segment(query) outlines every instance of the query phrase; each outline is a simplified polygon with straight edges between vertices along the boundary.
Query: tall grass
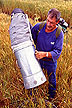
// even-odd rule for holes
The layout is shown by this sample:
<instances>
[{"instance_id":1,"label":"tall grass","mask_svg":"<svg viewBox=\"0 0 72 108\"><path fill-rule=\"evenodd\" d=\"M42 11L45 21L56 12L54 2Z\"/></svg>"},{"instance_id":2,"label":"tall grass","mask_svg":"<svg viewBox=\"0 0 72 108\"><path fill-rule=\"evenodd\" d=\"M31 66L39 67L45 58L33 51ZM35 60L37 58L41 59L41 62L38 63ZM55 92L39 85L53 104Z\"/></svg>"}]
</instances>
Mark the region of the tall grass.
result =
<instances>
[{"instance_id":1,"label":"tall grass","mask_svg":"<svg viewBox=\"0 0 72 108\"><path fill-rule=\"evenodd\" d=\"M72 1L70 0L0 0L0 11L7 13L7 14L11 14L12 10L15 8L20 8L24 10L24 12L28 14L30 18L34 18L34 16L36 13L39 18L39 20L45 20L47 16L48 10L52 8L56 8L60 10L61 13L63 18L71 25L72 25Z\"/></svg>"},{"instance_id":2,"label":"tall grass","mask_svg":"<svg viewBox=\"0 0 72 108\"><path fill-rule=\"evenodd\" d=\"M71 101L72 83L72 57L71 59L72 53L71 55L72 47L72 29L69 29L68 27L68 34L67 32L64 36L64 43L62 53L58 61L57 74L56 72L57 78L56 76L57 82L57 94L56 98L52 100L52 102L47 101L46 103L45 100L48 99L48 81L42 85L38 87L31 91L33 92L32 96L30 96L30 90L26 90L24 89L23 80L19 69L16 64L16 60L11 48L11 43L10 41L8 29L10 24L10 16L9 16L14 8L20 8L24 10L24 12L28 14L30 18L30 22L34 25L38 19L41 20L45 20L49 9L51 8L55 8L59 9L61 13L63 18L71 25L72 25L72 1L68 0L28 0L0 0L0 40L0 107L3 108L47 108L45 107L50 108L55 104L57 107L58 108L71 108ZM48 79L46 71L44 69L44 73ZM2 13L7 13L5 14ZM37 92L34 92L35 91Z\"/></svg>"},{"instance_id":3,"label":"tall grass","mask_svg":"<svg viewBox=\"0 0 72 108\"><path fill-rule=\"evenodd\" d=\"M72 61L71 56L72 44L71 38L72 40L72 30L68 28L68 34L66 33L64 37L64 43L62 53L59 59L58 60L58 64L57 71L56 76L57 74L56 80L57 78L57 94L56 98L51 101L53 102L46 101L44 100L48 99L48 81L42 85L38 87L31 91L33 92L32 96L30 96L30 90L26 90L24 89L23 80L19 69L16 64L16 60L11 48L11 45L10 38L8 30L10 23L10 16L9 16L5 14L1 13L0 16L0 107L3 108L52 108L53 105L57 106L57 108L71 108L71 100L72 84L71 85L72 77ZM35 24L34 20L30 19L30 22L33 24ZM47 77L48 79L46 71L44 69L44 74L46 75L46 79Z\"/></svg>"}]
</instances>

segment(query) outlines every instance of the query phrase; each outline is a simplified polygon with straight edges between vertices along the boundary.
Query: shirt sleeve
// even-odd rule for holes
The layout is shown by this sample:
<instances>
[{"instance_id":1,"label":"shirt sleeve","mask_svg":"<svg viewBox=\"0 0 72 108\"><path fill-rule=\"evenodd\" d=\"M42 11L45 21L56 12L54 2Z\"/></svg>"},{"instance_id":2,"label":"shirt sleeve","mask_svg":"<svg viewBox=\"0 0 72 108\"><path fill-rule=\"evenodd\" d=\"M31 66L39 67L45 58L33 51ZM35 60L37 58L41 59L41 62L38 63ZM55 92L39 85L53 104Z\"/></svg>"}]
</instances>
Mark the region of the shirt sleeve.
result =
<instances>
[{"instance_id":1,"label":"shirt sleeve","mask_svg":"<svg viewBox=\"0 0 72 108\"><path fill-rule=\"evenodd\" d=\"M31 29L32 37L34 41L34 43L37 38L37 34L39 29L39 24L41 23L38 23Z\"/></svg>"},{"instance_id":2,"label":"shirt sleeve","mask_svg":"<svg viewBox=\"0 0 72 108\"><path fill-rule=\"evenodd\" d=\"M51 50L50 52L52 56L53 61L55 62L59 57L61 53L63 46L63 41L64 35L62 31L56 40L55 44L54 45L52 52Z\"/></svg>"}]
</instances>

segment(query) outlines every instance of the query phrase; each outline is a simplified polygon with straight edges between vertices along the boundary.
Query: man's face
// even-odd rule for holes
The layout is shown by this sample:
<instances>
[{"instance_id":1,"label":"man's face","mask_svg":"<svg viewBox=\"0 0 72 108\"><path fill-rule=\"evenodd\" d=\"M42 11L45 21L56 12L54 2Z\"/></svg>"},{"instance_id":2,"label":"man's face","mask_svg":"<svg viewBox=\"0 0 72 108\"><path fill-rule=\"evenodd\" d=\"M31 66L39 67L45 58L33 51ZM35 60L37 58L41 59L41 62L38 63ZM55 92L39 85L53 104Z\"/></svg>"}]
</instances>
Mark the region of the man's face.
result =
<instances>
[{"instance_id":1,"label":"man's face","mask_svg":"<svg viewBox=\"0 0 72 108\"><path fill-rule=\"evenodd\" d=\"M56 26L57 22L56 23L56 18L54 16L52 19L50 15L48 15L47 20L47 24L46 28L48 31L52 31Z\"/></svg>"}]
</instances>

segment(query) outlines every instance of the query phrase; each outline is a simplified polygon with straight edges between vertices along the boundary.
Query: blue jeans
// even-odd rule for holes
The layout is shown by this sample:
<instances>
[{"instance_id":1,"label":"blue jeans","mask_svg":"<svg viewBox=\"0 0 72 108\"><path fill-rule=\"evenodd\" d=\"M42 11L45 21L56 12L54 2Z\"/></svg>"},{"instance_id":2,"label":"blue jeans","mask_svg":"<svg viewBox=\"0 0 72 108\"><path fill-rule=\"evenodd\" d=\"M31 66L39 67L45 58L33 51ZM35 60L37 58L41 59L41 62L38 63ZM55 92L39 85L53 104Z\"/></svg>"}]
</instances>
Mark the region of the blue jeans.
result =
<instances>
[{"instance_id":1,"label":"blue jeans","mask_svg":"<svg viewBox=\"0 0 72 108\"><path fill-rule=\"evenodd\" d=\"M49 90L49 97L54 98L54 97L56 93L56 74L57 62L50 61L46 61L40 60L39 63L40 61L41 68L43 68L47 70L47 72L49 80L49 88L48 86Z\"/></svg>"}]
</instances>

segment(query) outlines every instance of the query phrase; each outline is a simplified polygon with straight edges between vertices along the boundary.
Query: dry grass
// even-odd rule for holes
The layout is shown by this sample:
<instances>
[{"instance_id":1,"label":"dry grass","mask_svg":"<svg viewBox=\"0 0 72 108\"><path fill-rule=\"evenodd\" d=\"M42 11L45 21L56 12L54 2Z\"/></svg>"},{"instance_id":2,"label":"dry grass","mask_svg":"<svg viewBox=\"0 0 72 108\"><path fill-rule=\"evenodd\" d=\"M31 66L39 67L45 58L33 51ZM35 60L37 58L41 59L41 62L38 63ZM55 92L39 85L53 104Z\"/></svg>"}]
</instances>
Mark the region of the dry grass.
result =
<instances>
[{"instance_id":1,"label":"dry grass","mask_svg":"<svg viewBox=\"0 0 72 108\"><path fill-rule=\"evenodd\" d=\"M72 0L0 0L0 11L4 12L8 14L12 14L11 13L14 8L20 8L26 13L27 13L30 18L34 19L35 14L37 14L37 16L39 19L40 20L45 20L47 16L48 10L52 8L56 8L60 10L62 16L71 26L72 24Z\"/></svg>"},{"instance_id":2,"label":"dry grass","mask_svg":"<svg viewBox=\"0 0 72 108\"><path fill-rule=\"evenodd\" d=\"M71 54L72 48L72 30L68 28L68 34L66 33L64 37L64 43L62 53L59 59L58 60L57 77L57 94L56 98L51 101L53 102L46 102L45 104L45 101L48 97L48 81L41 86L38 87L33 90L32 89L33 93L32 97L28 94L30 94L30 91L24 89L23 80L20 71L17 66L16 64L16 60L11 48L11 45L9 33L8 31L10 23L10 16L9 16L5 14L1 13L0 16L0 106L3 106L0 108L47 108L52 108L52 103L56 105L57 107L58 108L71 108L71 101L72 83L72 57L71 59L72 53ZM36 18L34 20L30 19L30 21L33 25L35 24L38 17L34 17ZM44 73L46 76L47 77L46 71L44 69ZM27 0L24 1L27 2ZM35 2L37 0L33 1ZM33 92L36 91L35 93ZM7 10L7 7L6 8Z\"/></svg>"}]
</instances>

